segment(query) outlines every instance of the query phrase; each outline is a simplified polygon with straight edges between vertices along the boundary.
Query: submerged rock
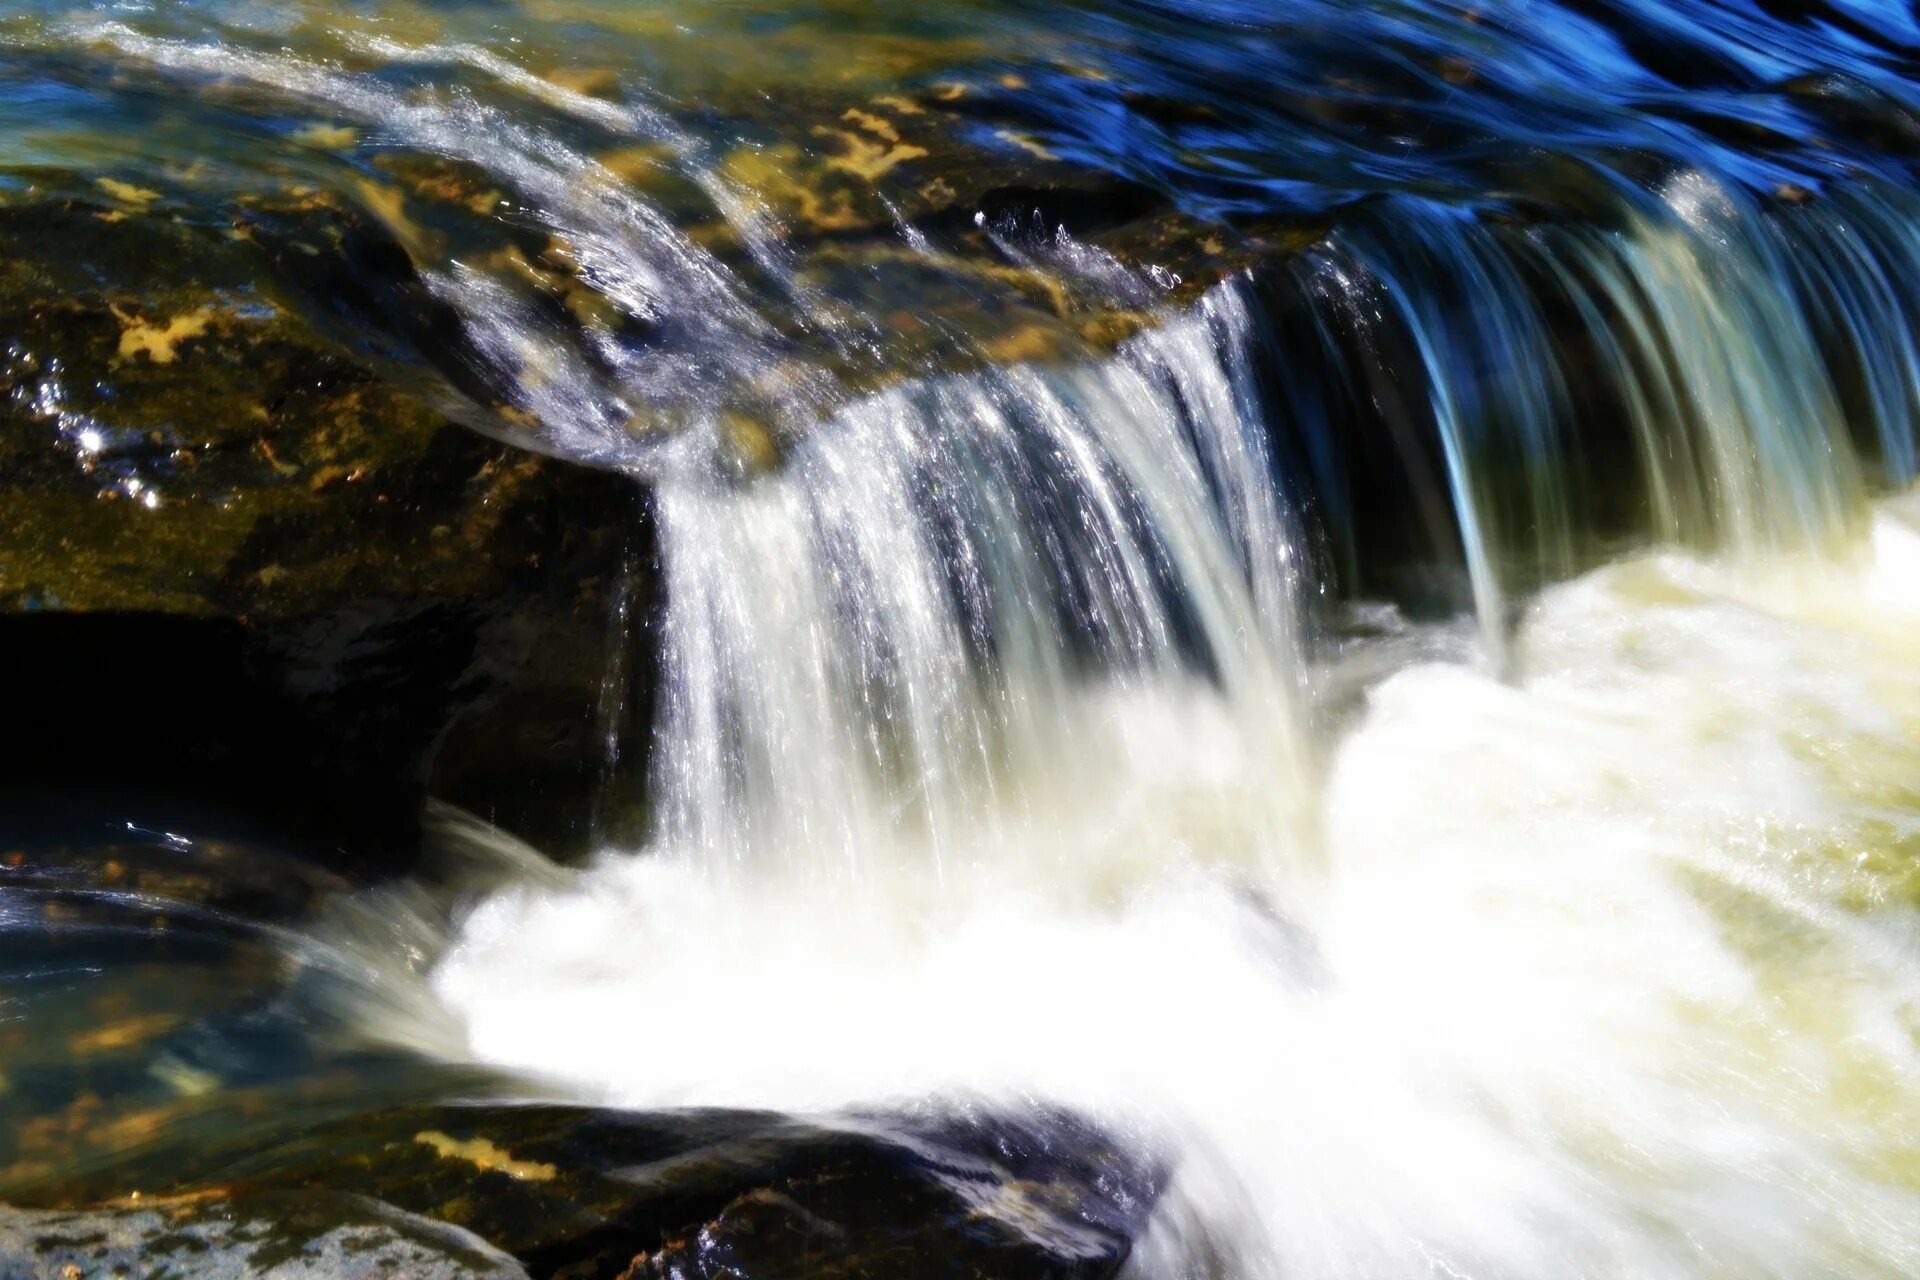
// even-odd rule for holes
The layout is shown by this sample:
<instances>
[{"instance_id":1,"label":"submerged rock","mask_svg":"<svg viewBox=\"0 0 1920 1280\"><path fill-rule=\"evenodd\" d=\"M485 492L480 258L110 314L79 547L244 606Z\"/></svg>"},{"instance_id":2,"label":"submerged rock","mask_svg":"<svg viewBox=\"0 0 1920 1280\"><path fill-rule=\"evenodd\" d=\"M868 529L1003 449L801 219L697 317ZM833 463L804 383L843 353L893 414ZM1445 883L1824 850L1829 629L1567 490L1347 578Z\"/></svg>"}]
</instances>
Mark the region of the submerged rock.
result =
<instances>
[{"instance_id":1,"label":"submerged rock","mask_svg":"<svg viewBox=\"0 0 1920 1280\"><path fill-rule=\"evenodd\" d=\"M469 1232L356 1195L323 1193L234 1199L218 1196L142 1202L136 1199L93 1209L30 1211L0 1205L0 1280L117 1280L130 1276L209 1280L521 1280L528 1274L517 1262Z\"/></svg>"}]
</instances>

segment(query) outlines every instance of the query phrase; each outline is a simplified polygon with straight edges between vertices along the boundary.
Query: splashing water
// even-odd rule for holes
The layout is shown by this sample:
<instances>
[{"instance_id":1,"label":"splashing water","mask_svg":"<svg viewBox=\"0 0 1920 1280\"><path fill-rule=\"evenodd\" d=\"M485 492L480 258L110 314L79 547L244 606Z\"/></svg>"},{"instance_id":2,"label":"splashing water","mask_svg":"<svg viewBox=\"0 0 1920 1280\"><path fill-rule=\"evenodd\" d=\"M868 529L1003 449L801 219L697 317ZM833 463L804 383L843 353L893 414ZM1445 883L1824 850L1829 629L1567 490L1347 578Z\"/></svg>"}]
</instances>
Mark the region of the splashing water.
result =
<instances>
[{"instance_id":1,"label":"splashing water","mask_svg":"<svg viewBox=\"0 0 1920 1280\"><path fill-rule=\"evenodd\" d=\"M565 892L509 891L479 908L434 978L477 1053L625 1105L716 1104L829 1112L940 1097L1071 1104L1176 1162L1174 1182L1134 1263L1143 1275L1898 1276L1920 1264L1920 1172L1911 1138L1920 1115L1913 860L1920 712L1912 622L1920 607L1920 537L1911 511L1878 519L1870 556L1844 575L1810 564L1755 575L1676 555L1632 561L1546 593L1518 630L1511 684L1459 663L1419 657L1379 684L1330 759L1319 834L1274 823L1284 764L1245 705L1198 681L1072 683L1056 689L1071 745L1020 762L1021 814L973 810L935 841L892 834L892 812L860 836L860 875L807 864L843 832L817 810L851 807L845 794L792 798L800 829L727 847L776 862L733 876L672 842L640 857L612 853ZM1321 854L1316 875L1288 857L1311 847ZM797 718L819 713L807 703L765 709Z\"/></svg>"}]
</instances>

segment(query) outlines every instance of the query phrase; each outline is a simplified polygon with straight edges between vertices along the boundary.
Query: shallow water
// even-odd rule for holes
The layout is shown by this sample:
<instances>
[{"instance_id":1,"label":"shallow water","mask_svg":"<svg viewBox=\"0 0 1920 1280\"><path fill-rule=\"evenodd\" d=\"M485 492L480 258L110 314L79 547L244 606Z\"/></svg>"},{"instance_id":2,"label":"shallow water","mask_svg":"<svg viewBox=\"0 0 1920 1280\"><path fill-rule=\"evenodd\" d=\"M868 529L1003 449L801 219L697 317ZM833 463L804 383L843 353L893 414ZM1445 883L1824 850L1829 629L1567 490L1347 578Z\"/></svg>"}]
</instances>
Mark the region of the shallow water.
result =
<instances>
[{"instance_id":1,"label":"shallow water","mask_svg":"<svg viewBox=\"0 0 1920 1280\"><path fill-rule=\"evenodd\" d=\"M426 857L382 878L315 870L309 840L141 794L0 801L21 830L0 843L0 1195L54 1202L222 1184L337 1187L499 1226L524 1258L609 1275L732 1196L647 1213L605 1207L695 1148L747 1178L881 1144L975 1236L990 1223L1094 1273L1120 1255L1137 1277L1900 1277L1920 1272L1920 282L1913 14L1875 4L954 4L923 12L868 4L155 0L84 13L30 2L0 15L0 218L79 217L101 238L8 265L2 280L101 292L118 327L97 380L16 342L5 350L10 429L52 457L59 483L166 518L228 510L237 466L172 447L189 423L125 425L147 378L251 327L297 318L376 378L495 438L632 478L648 498L612 600L594 731L608 780L640 760L644 796L603 787L587 864L565 869L473 818L439 808ZM192 247L164 289L127 290L120 227ZM612 1108L490 1116L516 1154L463 1135L456 1100ZM441 1182L464 1159L507 1207ZM0 579L28 613L64 606Z\"/></svg>"}]
</instances>

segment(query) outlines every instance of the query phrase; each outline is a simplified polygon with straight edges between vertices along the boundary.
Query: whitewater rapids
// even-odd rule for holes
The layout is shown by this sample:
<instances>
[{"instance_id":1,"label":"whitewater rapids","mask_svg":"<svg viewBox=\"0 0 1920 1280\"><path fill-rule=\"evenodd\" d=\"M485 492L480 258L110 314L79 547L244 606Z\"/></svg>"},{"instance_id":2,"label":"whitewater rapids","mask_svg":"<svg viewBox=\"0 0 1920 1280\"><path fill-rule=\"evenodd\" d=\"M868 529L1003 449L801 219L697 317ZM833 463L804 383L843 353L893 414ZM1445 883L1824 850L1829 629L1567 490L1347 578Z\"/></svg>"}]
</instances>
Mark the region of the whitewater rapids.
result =
<instances>
[{"instance_id":1,"label":"whitewater rapids","mask_svg":"<svg viewBox=\"0 0 1920 1280\"><path fill-rule=\"evenodd\" d=\"M1040 794L1017 848L990 822L983 842L947 852L939 882L915 849L874 851L872 877L718 877L674 856L610 852L568 889L508 889L475 911L432 979L478 1058L531 1072L598 1100L630 1106L721 1105L826 1113L945 1097L1068 1104L1170 1156L1176 1175L1133 1265L1146 1274L1298 1277L1893 1277L1920 1269L1920 525L1914 500L1883 507L1852 562L1719 563L1668 553L1632 559L1545 592L1519 624L1511 681L1492 679L1454 633L1403 633L1354 719L1332 731L1316 827L1285 833L1286 871L1269 856L1273 754L1246 743L1218 695L1199 682L1085 690L1074 735L1102 764Z\"/></svg>"}]
</instances>

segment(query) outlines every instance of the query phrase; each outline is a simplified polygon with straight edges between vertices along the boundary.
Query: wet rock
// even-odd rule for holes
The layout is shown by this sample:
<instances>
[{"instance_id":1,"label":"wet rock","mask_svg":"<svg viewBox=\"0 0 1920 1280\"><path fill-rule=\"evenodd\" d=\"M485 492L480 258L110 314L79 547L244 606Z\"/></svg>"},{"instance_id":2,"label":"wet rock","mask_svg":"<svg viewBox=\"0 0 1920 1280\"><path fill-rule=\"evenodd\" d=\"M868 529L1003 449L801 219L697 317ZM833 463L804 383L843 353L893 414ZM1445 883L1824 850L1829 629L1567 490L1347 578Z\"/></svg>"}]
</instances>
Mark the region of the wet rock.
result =
<instances>
[{"instance_id":1,"label":"wet rock","mask_svg":"<svg viewBox=\"0 0 1920 1280\"><path fill-rule=\"evenodd\" d=\"M1149 303L1188 301L1227 275L1290 249L1283 234L1245 233L1182 213L1162 191L1055 153L1036 139L1016 110L1019 99L997 86L937 81L862 98L802 91L769 101L728 97L717 104L740 122L749 139L725 156L721 173L780 224L808 281L855 309L886 317L872 339L882 345L874 359L835 370L860 386L916 369L969 367L985 359L1058 362L1097 355L1152 321ZM710 221L699 232L703 243L736 258L732 227Z\"/></svg>"},{"instance_id":2,"label":"wet rock","mask_svg":"<svg viewBox=\"0 0 1920 1280\"><path fill-rule=\"evenodd\" d=\"M1110 1277L1124 1264L1160 1182L1159 1172L1136 1152L1118 1150L1089 1126L1059 1112L1023 1116L959 1115L917 1129L911 1122L889 1126L889 1139L905 1148L900 1171L881 1183L851 1158L805 1165L732 1198L720 1211L634 1259L619 1280L680 1280L754 1275L756 1280L906 1276L1028 1276L1081 1280Z\"/></svg>"},{"instance_id":3,"label":"wet rock","mask_svg":"<svg viewBox=\"0 0 1920 1280\"><path fill-rule=\"evenodd\" d=\"M1123 1247L1086 1259L1054 1259L990 1215L956 1220L951 1206L870 1199L861 1188L824 1177L745 1192L696 1229L638 1257L621 1275L621 1280L681 1280L751 1276L758 1280L798 1280L802 1278L926 1276L1029 1275L1110 1275L1125 1258Z\"/></svg>"},{"instance_id":4,"label":"wet rock","mask_svg":"<svg viewBox=\"0 0 1920 1280\"><path fill-rule=\"evenodd\" d=\"M41 730L0 744L0 770L30 790L123 783L158 792L183 788L282 819L315 849L391 868L415 842L415 814L428 791L468 804L559 847L584 836L578 816L604 765L598 685L609 649L610 595L649 546L642 494L630 482L488 439L447 418L423 391L440 382L415 352L358 349L344 339L353 321L321 326L262 245L226 224L56 200L0 207L0 652L14 701Z\"/></svg>"},{"instance_id":5,"label":"wet rock","mask_svg":"<svg viewBox=\"0 0 1920 1280\"><path fill-rule=\"evenodd\" d=\"M1011 1280L1099 1280L1117 1271L1158 1192L1163 1173L1070 1116L1034 1116L1015 1124L984 1120L913 1123L877 1120L854 1129L821 1128L776 1116L742 1112L625 1113L556 1105L398 1107L272 1135L256 1134L233 1146L157 1147L92 1178L35 1189L33 1202L93 1200L137 1184L172 1195L210 1190L252 1194L348 1190L467 1229L516 1257L535 1275L581 1279L677 1275L999 1276Z\"/></svg>"},{"instance_id":6,"label":"wet rock","mask_svg":"<svg viewBox=\"0 0 1920 1280\"><path fill-rule=\"evenodd\" d=\"M1778 90L1804 106L1833 136L1909 157L1920 147L1920 117L1893 96L1857 77L1840 71L1795 76L1778 84Z\"/></svg>"},{"instance_id":7,"label":"wet rock","mask_svg":"<svg viewBox=\"0 0 1920 1280\"><path fill-rule=\"evenodd\" d=\"M130 1276L197 1278L201 1280L381 1280L403 1276L413 1280L524 1280L528 1273L513 1260L471 1233L361 1197L342 1193L254 1198L194 1197L170 1201L131 1200L104 1207L70 1211L27 1211L0 1205L0 1280L105 1280Z\"/></svg>"}]
</instances>

